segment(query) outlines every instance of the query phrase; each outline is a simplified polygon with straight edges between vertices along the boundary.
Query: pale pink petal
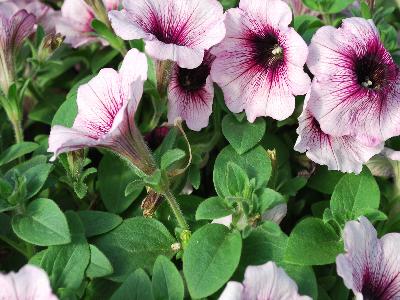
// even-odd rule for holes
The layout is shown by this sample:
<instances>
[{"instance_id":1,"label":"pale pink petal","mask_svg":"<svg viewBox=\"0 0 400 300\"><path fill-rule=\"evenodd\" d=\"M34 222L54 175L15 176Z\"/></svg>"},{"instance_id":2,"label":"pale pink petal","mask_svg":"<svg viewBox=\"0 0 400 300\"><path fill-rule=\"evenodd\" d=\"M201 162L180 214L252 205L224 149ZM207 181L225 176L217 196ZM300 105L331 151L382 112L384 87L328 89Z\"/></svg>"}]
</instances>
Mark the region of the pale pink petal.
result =
<instances>
[{"instance_id":1,"label":"pale pink petal","mask_svg":"<svg viewBox=\"0 0 400 300\"><path fill-rule=\"evenodd\" d=\"M115 33L120 37L125 40L129 40L140 39L147 35L141 28L137 26L137 24L131 21L128 12L124 9L120 11L110 11L108 15Z\"/></svg>"},{"instance_id":2,"label":"pale pink petal","mask_svg":"<svg viewBox=\"0 0 400 300\"><path fill-rule=\"evenodd\" d=\"M261 19L263 22L268 23L274 26L287 26L291 23L292 19L292 13L289 6L284 2L280 0L270 0L266 1L254 0L241 0L239 4L239 8L245 11L249 14L256 19Z\"/></svg>"},{"instance_id":3,"label":"pale pink petal","mask_svg":"<svg viewBox=\"0 0 400 300\"><path fill-rule=\"evenodd\" d=\"M228 282L222 294L220 295L219 300L247 300L242 297L243 288L243 285L237 282L231 281L229 282Z\"/></svg>"},{"instance_id":4,"label":"pale pink petal","mask_svg":"<svg viewBox=\"0 0 400 300\"><path fill-rule=\"evenodd\" d=\"M177 62L178 65L183 68L191 69L195 68L199 66L203 60L204 56L204 49L198 48L190 48L185 46L181 46L173 44L166 44L157 40L147 41L145 47L145 51L151 56L159 60L171 60Z\"/></svg>"},{"instance_id":5,"label":"pale pink petal","mask_svg":"<svg viewBox=\"0 0 400 300\"><path fill-rule=\"evenodd\" d=\"M217 0L181 0L177 1L169 0L124 0L123 5L124 9L120 12L114 11L109 14L112 25L115 31L121 38L128 40L142 38L146 41L146 51L149 55L158 60L171 60L177 62L180 67L185 68L195 68L199 66L203 60L204 50L207 50L222 40L225 34L224 19L222 6Z\"/></svg>"},{"instance_id":6,"label":"pale pink petal","mask_svg":"<svg viewBox=\"0 0 400 300\"><path fill-rule=\"evenodd\" d=\"M276 266L275 262L269 262L260 266L248 266L245 273L245 278L243 283L244 287L243 294L245 299L280 299L284 300L311 299L310 297L304 296L299 296L298 292L298 288L295 282L286 274L284 270Z\"/></svg>"},{"instance_id":7,"label":"pale pink petal","mask_svg":"<svg viewBox=\"0 0 400 300\"><path fill-rule=\"evenodd\" d=\"M361 172L363 163L365 163L376 154L380 153L383 148L383 143L373 146L366 146L354 137L350 136L335 137L324 133L319 124L308 109L308 103L309 93L305 101L305 108L302 114L299 118L299 126L297 130L299 136L295 146L295 150L302 153L305 152L308 157L315 162L322 165L327 165L329 170L339 170L343 172L353 172L357 174Z\"/></svg>"},{"instance_id":8,"label":"pale pink petal","mask_svg":"<svg viewBox=\"0 0 400 300\"><path fill-rule=\"evenodd\" d=\"M43 270L35 266L30 265L26 265L16 273L12 272L6 275L0 274L0 299L9 300L56 300L58 299L52 292L48 276Z\"/></svg>"},{"instance_id":9,"label":"pale pink petal","mask_svg":"<svg viewBox=\"0 0 400 300\"><path fill-rule=\"evenodd\" d=\"M49 143L48 152L54 153L50 161L53 161L62 153L78 150L87 147L95 146L99 143L96 139L76 129L72 128L68 128L61 126L56 126L52 127L49 138Z\"/></svg>"},{"instance_id":10,"label":"pale pink petal","mask_svg":"<svg viewBox=\"0 0 400 300\"><path fill-rule=\"evenodd\" d=\"M383 279L382 281L388 284L384 290L385 299L396 299L400 298L400 257L399 253L400 245L400 233L389 233L381 238L381 242L384 255L384 259L385 267L383 270Z\"/></svg>"},{"instance_id":11,"label":"pale pink petal","mask_svg":"<svg viewBox=\"0 0 400 300\"><path fill-rule=\"evenodd\" d=\"M126 99L130 99L134 102L133 106L135 110L142 96L143 92L143 84L147 79L148 66L147 61L145 54L140 52L136 49L131 49L125 56L118 74L121 76L122 86Z\"/></svg>"},{"instance_id":12,"label":"pale pink petal","mask_svg":"<svg viewBox=\"0 0 400 300\"><path fill-rule=\"evenodd\" d=\"M395 161L399 161L400 159L400 151L396 151L392 149L388 148L384 148L384 151L383 149L382 154L391 160Z\"/></svg>"},{"instance_id":13,"label":"pale pink petal","mask_svg":"<svg viewBox=\"0 0 400 300\"><path fill-rule=\"evenodd\" d=\"M212 223L219 224L223 225L227 227L231 227L230 226L232 222L232 215L227 215L229 216L219 218L212 221Z\"/></svg>"}]
</instances>

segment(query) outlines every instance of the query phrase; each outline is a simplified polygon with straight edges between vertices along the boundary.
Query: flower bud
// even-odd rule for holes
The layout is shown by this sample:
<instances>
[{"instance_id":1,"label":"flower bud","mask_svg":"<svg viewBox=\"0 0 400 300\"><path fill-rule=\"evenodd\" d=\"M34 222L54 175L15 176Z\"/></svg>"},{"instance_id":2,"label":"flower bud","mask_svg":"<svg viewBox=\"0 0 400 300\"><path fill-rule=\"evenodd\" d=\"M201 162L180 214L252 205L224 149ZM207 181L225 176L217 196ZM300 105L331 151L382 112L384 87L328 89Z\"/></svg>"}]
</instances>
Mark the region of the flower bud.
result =
<instances>
[{"instance_id":1,"label":"flower bud","mask_svg":"<svg viewBox=\"0 0 400 300\"><path fill-rule=\"evenodd\" d=\"M46 35L42 41L39 47L38 54L38 59L41 63L42 62L46 61L54 52L57 49L61 46L65 38L64 36L59 33L56 34L52 33L47 35Z\"/></svg>"},{"instance_id":2,"label":"flower bud","mask_svg":"<svg viewBox=\"0 0 400 300\"><path fill-rule=\"evenodd\" d=\"M95 14L96 18L105 24L109 27L110 27L110 23L108 17L106 8L102 0L84 0L93 10Z\"/></svg>"}]
</instances>

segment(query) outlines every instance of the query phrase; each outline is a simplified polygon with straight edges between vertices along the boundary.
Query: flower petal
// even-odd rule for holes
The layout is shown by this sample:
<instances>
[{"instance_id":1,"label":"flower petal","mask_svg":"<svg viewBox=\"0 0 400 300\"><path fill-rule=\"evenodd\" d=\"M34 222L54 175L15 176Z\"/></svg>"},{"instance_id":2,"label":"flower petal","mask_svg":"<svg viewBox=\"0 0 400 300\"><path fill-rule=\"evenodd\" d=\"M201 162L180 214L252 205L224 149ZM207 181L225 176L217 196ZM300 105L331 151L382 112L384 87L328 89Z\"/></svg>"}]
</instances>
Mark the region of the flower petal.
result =
<instances>
[{"instance_id":1,"label":"flower petal","mask_svg":"<svg viewBox=\"0 0 400 300\"><path fill-rule=\"evenodd\" d=\"M351 136L334 137L324 133L319 124L308 109L308 100L311 94L307 94L305 102L305 108L302 114L299 118L299 128L296 130L299 136L294 149L302 153L306 152L307 157L319 164L327 165L329 170L339 170L343 172L353 172L357 174L361 172L363 163L365 163L376 154L380 153L383 148L383 143L373 146L367 146L355 138Z\"/></svg>"},{"instance_id":2,"label":"flower petal","mask_svg":"<svg viewBox=\"0 0 400 300\"><path fill-rule=\"evenodd\" d=\"M222 294L220 295L219 300L244 300L242 296L243 286L243 285L237 282L231 281L229 282L228 282Z\"/></svg>"},{"instance_id":3,"label":"flower petal","mask_svg":"<svg viewBox=\"0 0 400 300\"><path fill-rule=\"evenodd\" d=\"M177 62L180 67L193 69L199 66L203 60L204 52L222 40L225 34L225 27L223 23L224 18L222 5L217 0L187 0L183 1L161 0L125 0L123 3L124 9L120 12L113 11L110 15L112 25L118 35L124 39L132 39L143 38L146 43L146 52L155 59L162 60L171 60Z\"/></svg>"},{"instance_id":4,"label":"flower petal","mask_svg":"<svg viewBox=\"0 0 400 300\"><path fill-rule=\"evenodd\" d=\"M245 273L245 279L243 283L244 287L244 299L290 299L294 300L299 299L311 299L310 297L298 295L298 289L296 283L286 274L284 270L276 266L275 262L269 262L260 266L248 266Z\"/></svg>"},{"instance_id":5,"label":"flower petal","mask_svg":"<svg viewBox=\"0 0 400 300\"><path fill-rule=\"evenodd\" d=\"M16 299L44 300L57 300L57 298L52 292L48 276L43 270L35 266L27 265L20 269L18 273L12 275L16 292Z\"/></svg>"},{"instance_id":6,"label":"flower petal","mask_svg":"<svg viewBox=\"0 0 400 300\"><path fill-rule=\"evenodd\" d=\"M400 298L400 257L399 253L400 245L400 233L389 233L381 238L382 247L384 255L384 263L385 267L383 271L381 285L387 285L384 294L384 299L395 299Z\"/></svg>"},{"instance_id":7,"label":"flower petal","mask_svg":"<svg viewBox=\"0 0 400 300\"><path fill-rule=\"evenodd\" d=\"M378 275L379 267L383 261L383 249L377 237L377 232L370 222L365 217L361 217L358 221L350 221L346 223L343 234L345 246L346 254L340 254L336 260L338 274L342 277L346 286L350 289L352 289L355 294L361 292L363 287L364 281L366 274L373 278Z\"/></svg>"},{"instance_id":8,"label":"flower petal","mask_svg":"<svg viewBox=\"0 0 400 300\"><path fill-rule=\"evenodd\" d=\"M51 130L48 143L49 143L48 152L53 153L53 156L50 161L54 161L60 154L85 148L86 147L92 147L97 145L98 141L94 138L76 129L72 128L68 128L61 126L55 125Z\"/></svg>"},{"instance_id":9,"label":"flower petal","mask_svg":"<svg viewBox=\"0 0 400 300\"><path fill-rule=\"evenodd\" d=\"M290 8L287 3L280 0L270 0L266 1L254 0L241 0L239 4L239 8L245 11L253 16L257 19L262 19L264 22L272 24L274 26L287 26L291 23L292 19L292 13Z\"/></svg>"},{"instance_id":10,"label":"flower petal","mask_svg":"<svg viewBox=\"0 0 400 300\"><path fill-rule=\"evenodd\" d=\"M277 224L280 224L287 214L287 205L286 203L282 203L275 206L271 209L269 209L265 212L264 212L262 216L262 220L267 221L265 220L271 221Z\"/></svg>"}]
</instances>

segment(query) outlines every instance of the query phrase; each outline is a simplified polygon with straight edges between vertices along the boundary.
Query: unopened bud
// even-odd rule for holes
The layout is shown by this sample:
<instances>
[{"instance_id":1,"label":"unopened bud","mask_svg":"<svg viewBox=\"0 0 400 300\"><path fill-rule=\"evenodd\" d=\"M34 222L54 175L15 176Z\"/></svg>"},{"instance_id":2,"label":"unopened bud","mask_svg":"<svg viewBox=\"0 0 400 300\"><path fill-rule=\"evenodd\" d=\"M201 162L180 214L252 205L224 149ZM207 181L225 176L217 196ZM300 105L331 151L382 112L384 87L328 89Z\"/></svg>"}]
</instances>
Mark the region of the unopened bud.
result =
<instances>
[{"instance_id":1,"label":"unopened bud","mask_svg":"<svg viewBox=\"0 0 400 300\"><path fill-rule=\"evenodd\" d=\"M148 194L143 201L141 205L141 207L143 211L143 216L146 217L152 217L155 212L160 204L161 204L161 200L159 194L152 190L149 190Z\"/></svg>"},{"instance_id":2,"label":"unopened bud","mask_svg":"<svg viewBox=\"0 0 400 300\"><path fill-rule=\"evenodd\" d=\"M107 11L102 0L84 0L93 10L95 14L96 18L109 27L110 27Z\"/></svg>"},{"instance_id":3,"label":"unopened bud","mask_svg":"<svg viewBox=\"0 0 400 300\"><path fill-rule=\"evenodd\" d=\"M41 43L40 48L39 46L38 57L39 61L43 62L47 60L54 52L57 49L61 46L65 38L65 36L64 36L59 33L55 34L49 34L45 36Z\"/></svg>"}]
</instances>

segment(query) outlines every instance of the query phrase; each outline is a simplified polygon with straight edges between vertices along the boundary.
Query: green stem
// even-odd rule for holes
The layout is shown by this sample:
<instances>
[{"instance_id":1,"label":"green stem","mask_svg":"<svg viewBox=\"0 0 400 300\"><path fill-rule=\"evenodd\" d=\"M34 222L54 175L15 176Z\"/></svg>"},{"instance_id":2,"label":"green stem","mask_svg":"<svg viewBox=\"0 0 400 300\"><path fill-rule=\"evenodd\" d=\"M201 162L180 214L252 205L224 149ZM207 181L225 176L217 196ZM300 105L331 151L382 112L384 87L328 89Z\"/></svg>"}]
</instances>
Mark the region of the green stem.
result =
<instances>
[{"instance_id":1,"label":"green stem","mask_svg":"<svg viewBox=\"0 0 400 300\"><path fill-rule=\"evenodd\" d=\"M394 195L395 197L400 195L400 162L396 161L392 161L392 163L394 174Z\"/></svg>"},{"instance_id":2,"label":"green stem","mask_svg":"<svg viewBox=\"0 0 400 300\"><path fill-rule=\"evenodd\" d=\"M167 191L163 193L163 194L165 198L169 204L181 228L185 230L189 230L189 227L176 200L176 199L172 192L168 189Z\"/></svg>"},{"instance_id":3,"label":"green stem","mask_svg":"<svg viewBox=\"0 0 400 300\"><path fill-rule=\"evenodd\" d=\"M10 120L12 124L15 136L15 140L17 144L23 142L24 139L22 125L21 126L21 121L15 118L10 118Z\"/></svg>"}]
</instances>

